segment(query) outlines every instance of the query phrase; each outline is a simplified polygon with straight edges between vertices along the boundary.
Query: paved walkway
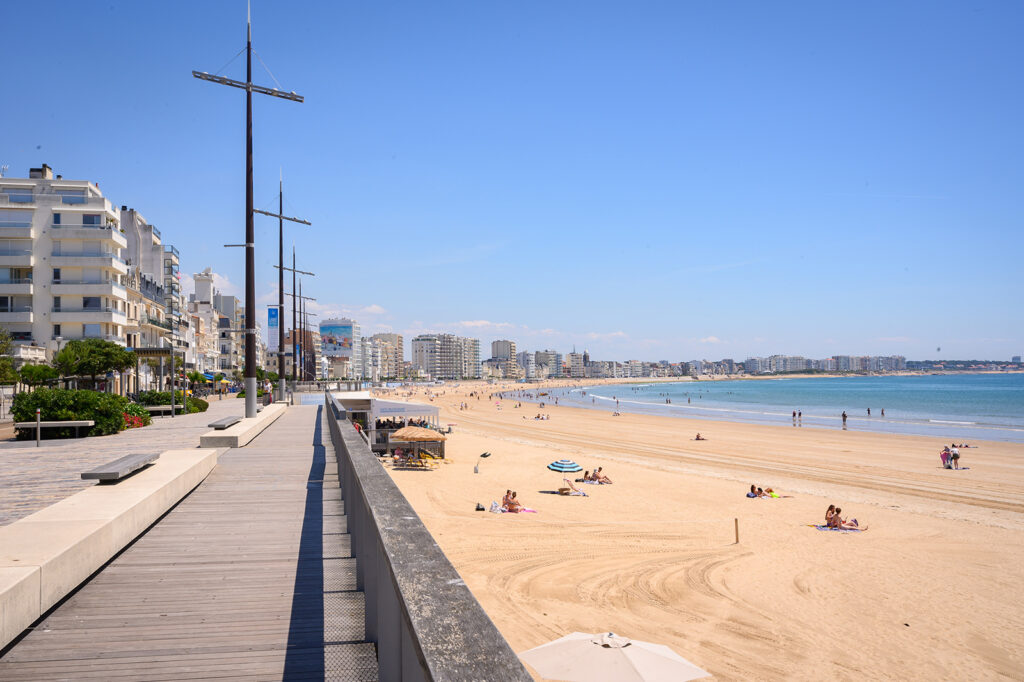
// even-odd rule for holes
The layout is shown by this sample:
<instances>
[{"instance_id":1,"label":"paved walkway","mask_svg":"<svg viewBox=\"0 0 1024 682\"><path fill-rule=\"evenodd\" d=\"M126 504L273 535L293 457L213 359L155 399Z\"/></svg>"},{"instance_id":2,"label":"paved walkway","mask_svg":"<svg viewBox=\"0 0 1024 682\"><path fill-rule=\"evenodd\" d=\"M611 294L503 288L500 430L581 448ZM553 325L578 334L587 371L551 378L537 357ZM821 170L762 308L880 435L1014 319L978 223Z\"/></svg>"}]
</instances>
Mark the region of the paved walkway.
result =
<instances>
[{"instance_id":1,"label":"paved walkway","mask_svg":"<svg viewBox=\"0 0 1024 682\"><path fill-rule=\"evenodd\" d=\"M0 442L0 527L50 505L96 483L80 479L80 474L126 454L160 452L172 449L198 447L200 436L209 430L208 423L225 416L244 414L244 400L231 397L212 401L207 412L171 417L155 417L151 426L139 429L132 429L108 436L74 439L44 440L38 449L33 441Z\"/></svg>"},{"instance_id":2,"label":"paved walkway","mask_svg":"<svg viewBox=\"0 0 1024 682\"><path fill-rule=\"evenodd\" d=\"M326 462L322 439L329 441L318 406L293 407L247 447L226 452L208 478L181 503L0 658L0 679L7 681L68 679L139 680L204 679L377 680L375 645L364 642L364 594L355 590L355 561L352 557L335 461Z\"/></svg>"}]
</instances>

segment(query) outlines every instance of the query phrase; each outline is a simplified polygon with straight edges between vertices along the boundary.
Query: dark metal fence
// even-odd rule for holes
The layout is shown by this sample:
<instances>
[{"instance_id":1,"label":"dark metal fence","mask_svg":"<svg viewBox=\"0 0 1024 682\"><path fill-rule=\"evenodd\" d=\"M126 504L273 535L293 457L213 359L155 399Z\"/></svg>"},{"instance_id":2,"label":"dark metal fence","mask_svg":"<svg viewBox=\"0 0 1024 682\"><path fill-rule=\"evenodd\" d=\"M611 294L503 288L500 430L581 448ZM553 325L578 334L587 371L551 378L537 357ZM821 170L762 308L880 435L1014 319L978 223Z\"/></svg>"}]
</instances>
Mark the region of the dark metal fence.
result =
<instances>
[{"instance_id":1,"label":"dark metal fence","mask_svg":"<svg viewBox=\"0 0 1024 682\"><path fill-rule=\"evenodd\" d=\"M325 413L334 447L357 570L358 588L364 591L366 602L366 637L377 645L380 680L386 681L463 681L474 680L530 682L531 677L439 547L396 485L349 421L339 417L344 412L329 393L325 400Z\"/></svg>"}]
</instances>

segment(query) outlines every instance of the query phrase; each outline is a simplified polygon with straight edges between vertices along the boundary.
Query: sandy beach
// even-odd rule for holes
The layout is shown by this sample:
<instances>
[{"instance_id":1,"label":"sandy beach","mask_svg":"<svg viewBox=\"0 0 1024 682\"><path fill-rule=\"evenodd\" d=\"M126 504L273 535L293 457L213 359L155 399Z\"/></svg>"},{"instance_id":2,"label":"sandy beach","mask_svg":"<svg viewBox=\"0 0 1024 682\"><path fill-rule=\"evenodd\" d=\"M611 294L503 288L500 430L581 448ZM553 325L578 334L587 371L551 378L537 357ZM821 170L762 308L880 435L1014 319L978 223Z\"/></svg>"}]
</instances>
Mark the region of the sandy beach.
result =
<instances>
[{"instance_id":1,"label":"sandy beach","mask_svg":"<svg viewBox=\"0 0 1024 682\"><path fill-rule=\"evenodd\" d=\"M942 470L938 456L942 443L933 438L678 419L529 404L487 399L502 386L468 383L430 389L443 423L458 424L447 442L448 463L432 471L393 470L394 479L514 650L520 652L573 631L613 631L624 636L665 644L720 679L1024 679L1024 616L1018 607L1024 578L1024 444L985 442L963 452L964 471ZM615 484L585 487L587 498L548 494L563 483L546 465L566 457L591 470L600 465ZM867 532L844 534L815 530L830 502L870 528ZM477 502L487 507L510 487L534 513L500 514L473 511ZM793 497L765 500L744 498L752 483ZM411 395L389 394L390 399L429 400L422 387ZM740 543L734 542L734 519L739 519ZM550 415L550 420L533 420L538 411ZM708 440L693 441L698 429Z\"/></svg>"}]
</instances>

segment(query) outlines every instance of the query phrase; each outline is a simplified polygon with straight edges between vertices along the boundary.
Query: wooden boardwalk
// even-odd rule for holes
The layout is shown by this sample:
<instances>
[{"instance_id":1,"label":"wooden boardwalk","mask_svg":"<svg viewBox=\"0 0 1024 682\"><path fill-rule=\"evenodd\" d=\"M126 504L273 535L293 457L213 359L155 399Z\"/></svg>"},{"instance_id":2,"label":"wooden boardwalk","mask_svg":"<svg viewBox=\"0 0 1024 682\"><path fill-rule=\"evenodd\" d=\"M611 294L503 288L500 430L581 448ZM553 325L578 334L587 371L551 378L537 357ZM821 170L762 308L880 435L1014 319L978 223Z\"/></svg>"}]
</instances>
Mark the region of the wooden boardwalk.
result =
<instances>
[{"instance_id":1,"label":"wooden boardwalk","mask_svg":"<svg viewBox=\"0 0 1024 682\"><path fill-rule=\"evenodd\" d=\"M326 462L322 439L331 439L321 420L322 406L295 406L247 447L228 451L208 478L182 502L0 658L0 680L110 679L153 680L202 679L377 680L375 645L364 642L364 594L355 590L355 572L335 462Z\"/></svg>"}]
</instances>

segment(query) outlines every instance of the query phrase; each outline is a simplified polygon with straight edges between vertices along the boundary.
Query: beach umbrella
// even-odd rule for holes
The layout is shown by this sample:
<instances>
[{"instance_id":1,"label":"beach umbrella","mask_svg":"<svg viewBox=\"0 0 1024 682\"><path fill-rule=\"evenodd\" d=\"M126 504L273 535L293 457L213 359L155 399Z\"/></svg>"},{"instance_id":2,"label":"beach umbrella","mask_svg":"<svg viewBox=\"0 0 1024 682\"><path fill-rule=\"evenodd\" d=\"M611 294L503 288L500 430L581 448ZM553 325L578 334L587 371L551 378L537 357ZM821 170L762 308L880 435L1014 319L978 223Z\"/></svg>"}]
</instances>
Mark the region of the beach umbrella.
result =
<instances>
[{"instance_id":1,"label":"beach umbrella","mask_svg":"<svg viewBox=\"0 0 1024 682\"><path fill-rule=\"evenodd\" d=\"M434 430L422 427L408 426L400 429L391 434L391 440L396 441L401 441L434 442L446 440L445 436Z\"/></svg>"},{"instance_id":2,"label":"beach umbrella","mask_svg":"<svg viewBox=\"0 0 1024 682\"><path fill-rule=\"evenodd\" d=\"M551 463L546 467L549 469L561 473L580 472L583 468L572 460L563 459Z\"/></svg>"},{"instance_id":3,"label":"beach umbrella","mask_svg":"<svg viewBox=\"0 0 1024 682\"><path fill-rule=\"evenodd\" d=\"M573 682L682 682L711 676L707 672L688 662L666 646L633 640L610 633L591 634L576 632L520 654L520 658L536 670L542 677Z\"/></svg>"}]
</instances>

